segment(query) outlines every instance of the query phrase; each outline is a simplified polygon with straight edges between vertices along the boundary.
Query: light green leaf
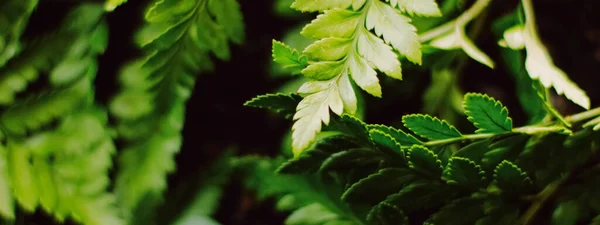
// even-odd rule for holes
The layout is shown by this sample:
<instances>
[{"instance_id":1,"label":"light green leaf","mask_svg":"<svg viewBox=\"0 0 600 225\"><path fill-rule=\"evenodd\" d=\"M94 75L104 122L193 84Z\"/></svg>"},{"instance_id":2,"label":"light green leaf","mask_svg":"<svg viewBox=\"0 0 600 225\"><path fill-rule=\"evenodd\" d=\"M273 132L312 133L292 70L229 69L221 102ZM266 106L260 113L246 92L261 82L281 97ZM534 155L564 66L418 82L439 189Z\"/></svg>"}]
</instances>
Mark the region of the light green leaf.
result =
<instances>
[{"instance_id":1,"label":"light green leaf","mask_svg":"<svg viewBox=\"0 0 600 225\"><path fill-rule=\"evenodd\" d=\"M302 74L307 77L314 80L319 80L323 81L331 79L337 76L345 69L344 65L346 61L321 61L312 63L304 69L302 70Z\"/></svg>"},{"instance_id":2,"label":"light green leaf","mask_svg":"<svg viewBox=\"0 0 600 225\"><path fill-rule=\"evenodd\" d=\"M128 1L126 0L106 0L104 7L106 11L111 12L117 7L122 4L123 4Z\"/></svg>"},{"instance_id":3,"label":"light green leaf","mask_svg":"<svg viewBox=\"0 0 600 225\"><path fill-rule=\"evenodd\" d=\"M349 38L353 35L359 24L361 17L360 18L361 13L348 10L344 9L335 8L335 9L328 10L323 14L318 15L316 19L309 24L305 26L301 32L302 35L309 38L318 39L332 37L345 38Z\"/></svg>"},{"instance_id":4,"label":"light green leaf","mask_svg":"<svg viewBox=\"0 0 600 225\"><path fill-rule=\"evenodd\" d=\"M495 64L492 59L488 56L474 44L472 40L465 35L464 27L458 26L458 24L454 35L458 35L456 39L466 54L473 59L493 69L495 66Z\"/></svg>"},{"instance_id":5,"label":"light green leaf","mask_svg":"<svg viewBox=\"0 0 600 225\"><path fill-rule=\"evenodd\" d=\"M28 162L32 154L31 149L26 148L22 143L17 143L13 141L8 142L8 149L7 158L8 172L11 177L10 183L12 187L13 193L20 206L29 212L33 212L39 203L39 194L33 166Z\"/></svg>"},{"instance_id":6,"label":"light green leaf","mask_svg":"<svg viewBox=\"0 0 600 225\"><path fill-rule=\"evenodd\" d=\"M520 50L524 48L525 47L524 34L524 26L522 25L517 25L506 30L503 34L503 39L499 41L499 45L503 47L507 47L514 50Z\"/></svg>"},{"instance_id":7,"label":"light green leaf","mask_svg":"<svg viewBox=\"0 0 600 225\"><path fill-rule=\"evenodd\" d=\"M303 52L305 54L312 59L332 61L339 60L348 54L349 50L352 45L351 40L353 39L345 38L329 37L331 38L324 38L320 40L315 42L307 47Z\"/></svg>"},{"instance_id":8,"label":"light green leaf","mask_svg":"<svg viewBox=\"0 0 600 225\"><path fill-rule=\"evenodd\" d=\"M376 97L381 97L382 91L377 77L377 73L364 58L357 54L350 54L349 57L348 62L350 73L353 79L359 87L370 94Z\"/></svg>"},{"instance_id":9,"label":"light green leaf","mask_svg":"<svg viewBox=\"0 0 600 225\"><path fill-rule=\"evenodd\" d=\"M394 7L398 7L402 12L405 12L411 15L415 15L433 17L438 17L443 16L435 0L385 0L388 2Z\"/></svg>"},{"instance_id":10,"label":"light green leaf","mask_svg":"<svg viewBox=\"0 0 600 225\"><path fill-rule=\"evenodd\" d=\"M304 12L308 12L323 11L331 9L341 8L344 9L352 6L354 10L357 10L363 6L366 0L295 0L291 7L292 8Z\"/></svg>"},{"instance_id":11,"label":"light green leaf","mask_svg":"<svg viewBox=\"0 0 600 225\"><path fill-rule=\"evenodd\" d=\"M508 132L512 131L512 120L508 115L508 109L502 105L502 103L487 95L474 93L467 93L464 97L463 106L464 104L465 113L468 117L467 119L474 124L475 127L480 128L475 133L496 133L496 134Z\"/></svg>"},{"instance_id":12,"label":"light green leaf","mask_svg":"<svg viewBox=\"0 0 600 225\"><path fill-rule=\"evenodd\" d=\"M416 28L410 24L410 19L402 14L391 6L380 1L370 1L371 5L367 13L366 24L366 28L370 30L374 30L378 36L382 36L386 43L390 44L410 61L417 64L421 64L422 60L421 46L419 38L416 32Z\"/></svg>"},{"instance_id":13,"label":"light green leaf","mask_svg":"<svg viewBox=\"0 0 600 225\"><path fill-rule=\"evenodd\" d=\"M7 148L0 144L0 215L2 218L11 219L11 220L15 218L14 213L14 201L11 188L11 178L9 172L10 170L8 162L7 153Z\"/></svg>"},{"instance_id":14,"label":"light green leaf","mask_svg":"<svg viewBox=\"0 0 600 225\"><path fill-rule=\"evenodd\" d=\"M525 33L525 47L527 51L527 57L525 63L525 67L532 79L538 80L547 88L553 87L558 94L563 95L570 100L580 106L586 109L590 109L590 100L586 93L581 89L572 81L568 77L564 71L563 71L554 64L546 48L533 32L533 28L526 28Z\"/></svg>"},{"instance_id":15,"label":"light green leaf","mask_svg":"<svg viewBox=\"0 0 600 225\"><path fill-rule=\"evenodd\" d=\"M452 157L444 170L443 177L442 177L447 183L451 184L455 184L467 186L474 188L479 188L480 185L482 185L485 178L485 172L481 168L481 167L471 160L466 158L458 157Z\"/></svg>"},{"instance_id":16,"label":"light green leaf","mask_svg":"<svg viewBox=\"0 0 600 225\"><path fill-rule=\"evenodd\" d=\"M298 104L296 113L292 119L296 120L292 128L292 137L293 141L292 144L294 155L297 156L313 142L317 134L321 129L321 122L328 126L330 119L330 109L336 114L341 115L345 107L337 87L331 85L336 85L335 82L325 81L320 81L327 83L329 89L326 89L307 96ZM313 82L308 82L300 88L299 92L305 89L311 90L309 86L324 86L323 83L316 83L317 81L311 81Z\"/></svg>"},{"instance_id":17,"label":"light green leaf","mask_svg":"<svg viewBox=\"0 0 600 225\"><path fill-rule=\"evenodd\" d=\"M401 80L402 78L402 71L401 66L396 54L393 51L391 47L386 44L379 38L370 32L364 29L360 29L358 36L358 42L357 46L359 54L377 69L383 72L387 75L393 78Z\"/></svg>"},{"instance_id":18,"label":"light green leaf","mask_svg":"<svg viewBox=\"0 0 600 225\"><path fill-rule=\"evenodd\" d=\"M430 150L422 146L414 145L407 152L407 156L408 164L410 168L432 177L437 178L441 176L443 171L443 166L442 168L441 162L438 158L437 155Z\"/></svg>"},{"instance_id":19,"label":"light green leaf","mask_svg":"<svg viewBox=\"0 0 600 225\"><path fill-rule=\"evenodd\" d=\"M282 67L289 70L295 74L300 73L300 71L308 65L308 60L305 56L298 53L296 49L292 49L288 46L281 42L274 40L272 42L272 56L275 62L279 63Z\"/></svg>"},{"instance_id":20,"label":"light green leaf","mask_svg":"<svg viewBox=\"0 0 600 225\"><path fill-rule=\"evenodd\" d=\"M422 137L427 138L431 140L437 140L451 138L457 138L463 135L453 126L444 121L434 117L428 115L418 114L412 114L410 115L406 115L401 118L405 126L416 134Z\"/></svg>"}]
</instances>

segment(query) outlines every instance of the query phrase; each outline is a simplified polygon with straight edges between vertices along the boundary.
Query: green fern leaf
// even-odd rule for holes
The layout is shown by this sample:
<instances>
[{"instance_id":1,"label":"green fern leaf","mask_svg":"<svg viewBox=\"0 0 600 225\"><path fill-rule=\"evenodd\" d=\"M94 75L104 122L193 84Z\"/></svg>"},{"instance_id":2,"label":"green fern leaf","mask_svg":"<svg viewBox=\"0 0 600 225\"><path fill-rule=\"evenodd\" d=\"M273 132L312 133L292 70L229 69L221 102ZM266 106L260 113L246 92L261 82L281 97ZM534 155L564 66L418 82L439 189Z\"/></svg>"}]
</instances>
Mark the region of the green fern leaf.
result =
<instances>
[{"instance_id":1,"label":"green fern leaf","mask_svg":"<svg viewBox=\"0 0 600 225\"><path fill-rule=\"evenodd\" d=\"M146 25L136 34L136 43L148 52L146 56L121 73L123 91L111 103L112 114L119 120L119 133L125 140L125 150L120 162L120 169L116 183L116 193L127 219L137 215L131 215L142 199L149 198L148 208L159 202L166 187L166 175L175 169L174 156L181 146L181 131L184 120L185 104L191 95L197 74L214 68L210 58L211 52L218 58L226 60L230 58L228 40L239 45L244 38L243 20L239 5L235 0L183 0L175 1L155 0L145 14ZM136 102L137 107L129 106L127 102Z\"/></svg>"},{"instance_id":2,"label":"green fern leaf","mask_svg":"<svg viewBox=\"0 0 600 225\"><path fill-rule=\"evenodd\" d=\"M300 101L301 101L301 97L295 94L283 94L280 93L276 94L271 94L261 95L254 98L244 103L244 106L247 106L259 108L265 108L273 111L286 117L287 118L291 118L295 112L295 108Z\"/></svg>"},{"instance_id":3,"label":"green fern leaf","mask_svg":"<svg viewBox=\"0 0 600 225\"><path fill-rule=\"evenodd\" d=\"M367 215L367 220L369 224L378 225L408 225L408 218L403 211L394 205L385 202L381 202L381 203L372 208L370 212Z\"/></svg>"},{"instance_id":4,"label":"green fern leaf","mask_svg":"<svg viewBox=\"0 0 600 225\"><path fill-rule=\"evenodd\" d=\"M339 152L333 154L324 161L320 168L321 171L341 170L344 169L353 168L377 164L383 160L383 156L378 152L374 151L370 149L360 148L357 148Z\"/></svg>"},{"instance_id":5,"label":"green fern leaf","mask_svg":"<svg viewBox=\"0 0 600 225\"><path fill-rule=\"evenodd\" d=\"M392 127L381 125L368 125L368 127L371 131L373 130L377 130L385 133L393 137L395 141L399 143L403 146L405 147L409 147L416 144L416 145L423 144L423 143L412 135L408 134L401 130Z\"/></svg>"},{"instance_id":6,"label":"green fern leaf","mask_svg":"<svg viewBox=\"0 0 600 225\"><path fill-rule=\"evenodd\" d=\"M407 159L410 168L432 177L436 178L441 176L443 171L442 167L441 162L438 158L437 155L430 150L422 146L416 145L412 147L407 151Z\"/></svg>"},{"instance_id":7,"label":"green fern leaf","mask_svg":"<svg viewBox=\"0 0 600 225\"><path fill-rule=\"evenodd\" d=\"M430 217L430 219L425 222L424 225L435 225L439 224L450 225L469 225L474 224L477 220L485 215L483 209L483 201L479 199L469 198L462 198L453 201L453 202L443 207L437 212Z\"/></svg>"},{"instance_id":8,"label":"green fern leaf","mask_svg":"<svg viewBox=\"0 0 600 225\"><path fill-rule=\"evenodd\" d=\"M274 61L280 64L283 68L288 70L295 74L299 74L303 68L305 68L308 64L308 60L305 56L298 53L296 49L292 49L284 43L274 40L272 42L272 56Z\"/></svg>"},{"instance_id":9,"label":"green fern leaf","mask_svg":"<svg viewBox=\"0 0 600 225\"><path fill-rule=\"evenodd\" d=\"M370 137L376 145L377 145L379 150L394 156L397 155L403 157L404 157L404 152L402 149L401 145L397 142L396 142L392 136L380 131L376 130L371 130L369 133ZM404 161L402 157L400 161Z\"/></svg>"},{"instance_id":10,"label":"green fern leaf","mask_svg":"<svg viewBox=\"0 0 600 225\"><path fill-rule=\"evenodd\" d=\"M519 193L523 193L531 190L532 186L532 182L528 175L524 172L516 165L508 161L504 160L495 168L494 173L494 183L502 190L510 194Z\"/></svg>"},{"instance_id":11,"label":"green fern leaf","mask_svg":"<svg viewBox=\"0 0 600 225\"><path fill-rule=\"evenodd\" d=\"M512 120L508 115L508 110L498 101L486 95L474 93L467 93L464 98L464 104L465 113L468 117L468 120L472 122L478 129L475 133L501 133L510 132L512 129Z\"/></svg>"},{"instance_id":12,"label":"green fern leaf","mask_svg":"<svg viewBox=\"0 0 600 225\"><path fill-rule=\"evenodd\" d=\"M6 129L9 133L16 135L24 135L29 131L36 130L49 123L55 119L70 113L76 110L78 106L82 104L89 99L91 92L89 79L83 78L74 85L63 90L51 91L27 99L22 102L16 104L3 113L0 117L0 122Z\"/></svg>"},{"instance_id":13,"label":"green fern leaf","mask_svg":"<svg viewBox=\"0 0 600 225\"><path fill-rule=\"evenodd\" d=\"M341 198L348 203L360 203L375 204L384 200L388 196L397 192L407 185L417 180L418 178L416 174L407 168L385 168L358 181L348 188L344 193ZM385 186L380 184L385 183Z\"/></svg>"},{"instance_id":14,"label":"green fern leaf","mask_svg":"<svg viewBox=\"0 0 600 225\"><path fill-rule=\"evenodd\" d=\"M462 185L474 188L477 188L483 184L482 182L485 180L485 172L481 168L481 167L471 160L466 158L456 157L452 157L444 170L442 178L449 184L455 184Z\"/></svg>"},{"instance_id":15,"label":"green fern leaf","mask_svg":"<svg viewBox=\"0 0 600 225\"><path fill-rule=\"evenodd\" d=\"M281 165L277 170L278 173L283 173L287 174L312 173L317 172L322 163L333 154L345 150L359 147L352 138L342 135L338 135L334 136L330 136L317 141L314 147L304 152L299 156L291 159Z\"/></svg>"},{"instance_id":16,"label":"green fern leaf","mask_svg":"<svg viewBox=\"0 0 600 225\"><path fill-rule=\"evenodd\" d=\"M11 219L11 220L15 218L14 211L14 200L11 189L11 183L8 164L7 155L7 149L2 145L0 145L0 215L2 218Z\"/></svg>"},{"instance_id":17,"label":"green fern leaf","mask_svg":"<svg viewBox=\"0 0 600 225\"><path fill-rule=\"evenodd\" d=\"M406 127L416 134L422 137L427 138L431 140L435 140L451 138L457 138L463 135L453 126L444 121L434 117L428 115L416 114L411 115L406 115L402 117L402 121Z\"/></svg>"},{"instance_id":18,"label":"green fern leaf","mask_svg":"<svg viewBox=\"0 0 600 225\"><path fill-rule=\"evenodd\" d=\"M32 154L32 150L25 147L23 144L12 141L7 144L8 151L7 156L8 171L11 177L10 181L15 198L21 207L27 211L32 212L34 211L39 202L38 189L33 171L33 166L28 162Z\"/></svg>"},{"instance_id":19,"label":"green fern leaf","mask_svg":"<svg viewBox=\"0 0 600 225\"><path fill-rule=\"evenodd\" d=\"M385 202L396 206L405 212L408 213L415 210L423 209L427 209L439 206L451 196L448 192L448 189L441 184L424 181L417 181L406 186L398 193L391 195L386 198Z\"/></svg>"},{"instance_id":20,"label":"green fern leaf","mask_svg":"<svg viewBox=\"0 0 600 225\"><path fill-rule=\"evenodd\" d=\"M20 42L20 38L25 29L30 16L37 6L39 0L5 0L0 5L0 29L0 67L4 66L4 64L21 50Z\"/></svg>"},{"instance_id":21,"label":"green fern leaf","mask_svg":"<svg viewBox=\"0 0 600 225\"><path fill-rule=\"evenodd\" d=\"M317 41L305 49L304 53L309 56L309 65L301 72L307 77L312 79L299 88L298 93L307 96L299 104L294 119L292 148L297 155L309 146L314 141L316 134L321 131L321 123L328 124L330 119L329 109L336 115L340 115L344 112L351 114L357 113L357 101L350 78L363 90L376 97L381 97L382 93L376 69L395 79L402 79L402 72L400 62L393 48L413 62L421 64L420 42L416 33L416 28L410 24L410 19L388 4L375 0L328 0L316 1L296 0L291 7L303 11L317 11L324 12L304 28L300 34ZM410 7L406 5L405 10Z\"/></svg>"}]
</instances>

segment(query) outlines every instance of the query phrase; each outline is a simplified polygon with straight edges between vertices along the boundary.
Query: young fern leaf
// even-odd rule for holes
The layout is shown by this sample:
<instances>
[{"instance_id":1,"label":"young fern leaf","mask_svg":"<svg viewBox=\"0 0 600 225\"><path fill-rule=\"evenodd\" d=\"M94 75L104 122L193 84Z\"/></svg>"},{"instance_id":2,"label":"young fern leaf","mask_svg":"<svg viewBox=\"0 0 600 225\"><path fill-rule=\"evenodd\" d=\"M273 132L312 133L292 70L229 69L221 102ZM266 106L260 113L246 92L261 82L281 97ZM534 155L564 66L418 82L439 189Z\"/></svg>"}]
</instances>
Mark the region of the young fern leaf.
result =
<instances>
[{"instance_id":1,"label":"young fern leaf","mask_svg":"<svg viewBox=\"0 0 600 225\"><path fill-rule=\"evenodd\" d=\"M136 40L140 47L148 51L147 56L129 65L121 74L123 91L111 101L111 112L118 120L119 134L125 141L125 150L119 162L121 169L117 175L116 190L124 214L129 220L136 215L131 215L143 199L147 199L151 208L159 201L166 186L166 176L175 169L174 155L180 150L182 138L181 132L185 115L185 105L192 92L197 74L214 68L210 58L211 53L221 59L230 59L229 42L242 43L244 36L242 17L238 3L234 0L177 0L173 1L155 0L145 14L146 26L137 33Z\"/></svg>"},{"instance_id":2,"label":"young fern leaf","mask_svg":"<svg viewBox=\"0 0 600 225\"><path fill-rule=\"evenodd\" d=\"M272 42L272 54L273 60L283 66L284 69L290 70L294 74L298 74L302 72L300 71L308 65L308 60L305 55L300 53L295 49L291 48L284 43L274 40Z\"/></svg>"},{"instance_id":3,"label":"young fern leaf","mask_svg":"<svg viewBox=\"0 0 600 225\"><path fill-rule=\"evenodd\" d=\"M323 123L327 125L330 120L330 110L339 116L344 112L351 114L357 113L357 99L352 86L351 79L363 90L376 97L381 97L382 92L377 75L376 69L395 79L402 79L402 71L399 60L394 49L413 63L421 64L421 45L414 26L410 23L411 19L400 12L428 14L435 15L430 8L420 9L414 7L417 5L404 1L392 1L392 5L400 7L400 11L391 5L378 0L324 0L320 1L296 0L291 6L297 10L311 12L318 11L323 12L302 30L301 34L306 37L318 40L303 51L309 57L309 64L301 73L312 80L307 82L299 88L298 93L306 96L298 105L294 118L295 122L292 128L292 144L293 152L297 156L313 142Z\"/></svg>"},{"instance_id":4,"label":"young fern leaf","mask_svg":"<svg viewBox=\"0 0 600 225\"><path fill-rule=\"evenodd\" d=\"M463 105L464 105L465 113L468 117L467 119L474 124L475 127L480 128L474 132L476 133L501 133L510 132L512 129L512 120L508 115L508 109L502 105L502 103L484 94L472 93L467 93L464 98Z\"/></svg>"}]
</instances>

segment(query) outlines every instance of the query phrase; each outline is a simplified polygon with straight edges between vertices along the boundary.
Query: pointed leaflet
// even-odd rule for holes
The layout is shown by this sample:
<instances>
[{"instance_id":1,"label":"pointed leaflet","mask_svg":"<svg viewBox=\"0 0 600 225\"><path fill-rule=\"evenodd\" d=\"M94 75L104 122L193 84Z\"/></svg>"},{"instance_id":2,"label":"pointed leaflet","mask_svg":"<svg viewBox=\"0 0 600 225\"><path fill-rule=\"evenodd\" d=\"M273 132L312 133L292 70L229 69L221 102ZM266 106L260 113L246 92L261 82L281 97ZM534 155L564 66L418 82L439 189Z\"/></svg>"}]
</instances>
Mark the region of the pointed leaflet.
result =
<instances>
[{"instance_id":1,"label":"pointed leaflet","mask_svg":"<svg viewBox=\"0 0 600 225\"><path fill-rule=\"evenodd\" d=\"M312 59L316 60L320 60L333 61L342 59L343 57L347 55L352 45L352 39L348 38L328 37L329 38L324 38L315 42L304 49L303 53Z\"/></svg>"},{"instance_id":2,"label":"pointed leaflet","mask_svg":"<svg viewBox=\"0 0 600 225\"><path fill-rule=\"evenodd\" d=\"M438 6L435 0L385 0L388 2L394 7L398 7L402 12L405 12L411 15L427 16L432 17L437 17L442 16L442 14L438 7Z\"/></svg>"},{"instance_id":3,"label":"pointed leaflet","mask_svg":"<svg viewBox=\"0 0 600 225\"><path fill-rule=\"evenodd\" d=\"M444 170L443 178L447 183L451 184L455 184L462 185L474 188L475 189L480 187L483 183L485 172L481 168L481 167L474 162L466 158L458 157L452 157Z\"/></svg>"},{"instance_id":4,"label":"pointed leaflet","mask_svg":"<svg viewBox=\"0 0 600 225\"><path fill-rule=\"evenodd\" d=\"M381 131L377 130L372 130L368 132L371 139L377 146L379 150L385 153L389 154L393 156L397 156L404 157L404 152L402 149L401 145L397 142L395 141L393 137ZM399 158L400 161L404 161L403 158Z\"/></svg>"},{"instance_id":5,"label":"pointed leaflet","mask_svg":"<svg viewBox=\"0 0 600 225\"><path fill-rule=\"evenodd\" d=\"M368 125L369 130L378 130L387 134L393 137L395 141L399 143L403 146L405 147L409 147L415 144L422 144L422 142L411 135L404 132L404 131L391 127L388 126L375 124L376 125Z\"/></svg>"},{"instance_id":6,"label":"pointed leaflet","mask_svg":"<svg viewBox=\"0 0 600 225\"><path fill-rule=\"evenodd\" d=\"M391 204L385 202L381 202L381 203L377 205L371 209L367 216L367 220L369 224L376 225L408 225L408 218L401 209Z\"/></svg>"},{"instance_id":7,"label":"pointed leaflet","mask_svg":"<svg viewBox=\"0 0 600 225\"><path fill-rule=\"evenodd\" d=\"M295 112L295 108L302 98L298 95L294 94L286 94L278 93L276 94L271 94L261 95L254 98L244 103L244 106L247 106L259 108L265 108L273 111L286 117L286 118L291 117Z\"/></svg>"},{"instance_id":8,"label":"pointed leaflet","mask_svg":"<svg viewBox=\"0 0 600 225\"><path fill-rule=\"evenodd\" d=\"M432 177L437 178L441 176L443 169L441 165L441 161L438 159L437 155L430 150L422 146L416 145L412 147L407 152L407 159L409 163L410 168Z\"/></svg>"},{"instance_id":9,"label":"pointed leaflet","mask_svg":"<svg viewBox=\"0 0 600 225\"><path fill-rule=\"evenodd\" d=\"M446 122L434 117L428 115L418 114L413 114L409 115L406 115L401 118L405 126L416 134L422 137L427 138L431 140L437 140L451 138L457 138L463 136L455 127L451 125Z\"/></svg>"},{"instance_id":10,"label":"pointed leaflet","mask_svg":"<svg viewBox=\"0 0 600 225\"><path fill-rule=\"evenodd\" d=\"M508 193L523 193L531 190L532 186L532 182L528 175L524 172L516 165L508 161L504 160L503 162L498 165L494 171L495 184L502 190Z\"/></svg>"},{"instance_id":11,"label":"pointed leaflet","mask_svg":"<svg viewBox=\"0 0 600 225\"><path fill-rule=\"evenodd\" d=\"M391 7L391 6L380 1L370 1L371 4L368 11L366 21L366 28L370 30L373 29L378 36L382 36L386 43L391 43L392 46L413 63L421 64L422 58L420 41L416 32L416 28L410 24L411 19L403 15L398 11Z\"/></svg>"},{"instance_id":12,"label":"pointed leaflet","mask_svg":"<svg viewBox=\"0 0 600 225\"><path fill-rule=\"evenodd\" d=\"M272 56L274 61L278 63L284 68L289 70L295 74L300 73L300 71L308 65L308 61L305 56L298 53L296 49L292 49L288 46L281 42L274 40L272 42Z\"/></svg>"},{"instance_id":13,"label":"pointed leaflet","mask_svg":"<svg viewBox=\"0 0 600 225\"><path fill-rule=\"evenodd\" d=\"M360 203L375 204L384 200L387 196L398 192L405 186L413 182L418 179L417 175L409 169L405 168L385 168L355 183L345 191L341 198L348 203ZM384 183L386 185L380 185Z\"/></svg>"},{"instance_id":14,"label":"pointed leaflet","mask_svg":"<svg viewBox=\"0 0 600 225\"><path fill-rule=\"evenodd\" d=\"M305 26L301 32L302 35L309 38L318 39L331 37L348 38L353 35L359 25L361 17L360 16L362 13L344 9L336 8L331 10L328 10L323 14L318 15L316 19L309 24Z\"/></svg>"},{"instance_id":15,"label":"pointed leaflet","mask_svg":"<svg viewBox=\"0 0 600 225\"><path fill-rule=\"evenodd\" d=\"M359 54L363 57L372 65L376 68L383 72L387 75L393 78L401 80L402 78L402 71L401 67L400 62L390 46L384 43L381 39L377 37L373 34L365 29L359 29L357 46Z\"/></svg>"},{"instance_id":16,"label":"pointed leaflet","mask_svg":"<svg viewBox=\"0 0 600 225\"><path fill-rule=\"evenodd\" d=\"M464 98L463 106L464 104L465 113L468 117L467 119L473 123L475 127L479 128L475 133L496 133L496 134L508 132L512 131L512 120L508 115L508 110L498 101L486 95L474 93L467 93Z\"/></svg>"}]
</instances>

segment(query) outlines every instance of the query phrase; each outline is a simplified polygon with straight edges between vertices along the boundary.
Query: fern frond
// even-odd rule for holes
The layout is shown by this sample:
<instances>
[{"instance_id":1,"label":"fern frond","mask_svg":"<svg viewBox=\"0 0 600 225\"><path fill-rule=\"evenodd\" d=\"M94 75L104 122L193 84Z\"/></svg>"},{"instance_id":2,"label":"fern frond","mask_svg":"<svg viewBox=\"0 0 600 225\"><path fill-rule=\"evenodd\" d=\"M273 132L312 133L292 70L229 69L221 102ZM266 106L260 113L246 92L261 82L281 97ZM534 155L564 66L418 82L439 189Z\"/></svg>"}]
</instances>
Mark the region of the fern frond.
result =
<instances>
[{"instance_id":1,"label":"fern frond","mask_svg":"<svg viewBox=\"0 0 600 225\"><path fill-rule=\"evenodd\" d=\"M116 200L114 196L106 191L111 180L108 176L108 170L112 165L112 156L116 151L109 133L106 128L107 118L101 112L90 108L76 114L72 114L61 121L57 130L41 133L25 139L9 139L8 152L8 163L11 176L11 182L15 197L26 210L33 211L39 204L61 222L70 217L86 225L124 224L116 209Z\"/></svg>"},{"instance_id":2,"label":"fern frond","mask_svg":"<svg viewBox=\"0 0 600 225\"><path fill-rule=\"evenodd\" d=\"M34 10L38 4L38 0L7 0L0 3L0 68L4 65L6 61L11 58L20 51L20 38L27 24L30 15Z\"/></svg>"},{"instance_id":3,"label":"fern frond","mask_svg":"<svg viewBox=\"0 0 600 225\"><path fill-rule=\"evenodd\" d=\"M146 24L137 34L136 43L147 52L146 57L131 63L121 75L122 91L111 101L111 112L118 120L119 134L125 141L125 150L122 157L119 161L121 170L117 176L116 191L125 214L129 217L142 199L149 198L153 201L160 201L163 191L166 187L166 176L175 169L174 157L181 147L181 133L185 110L185 105L192 93L197 74L212 69L211 53L218 58L225 60L230 59L229 42L240 44L244 38L244 33L242 17L238 3L234 0L180 0L174 1L154 0L145 15Z\"/></svg>"},{"instance_id":4,"label":"fern frond","mask_svg":"<svg viewBox=\"0 0 600 225\"><path fill-rule=\"evenodd\" d=\"M297 156L313 142L317 134L321 129L321 123L328 124L330 117L329 110L340 116L344 111L353 115L356 111L357 99L349 77L363 90L376 97L381 97L382 92L377 75L376 69L395 79L402 79L400 60L393 50L397 50L401 55L416 64L421 64L421 45L415 28L411 23L411 19L400 12L406 12L410 14L425 14L438 17L439 11L435 2L430 2L427 9L415 8L415 4L407 1L392 1L392 6L378 0L352 0L316 1L296 0L291 7L303 11L320 11L324 12L304 28L301 34L307 37L318 40L303 51L309 58L309 65L301 72L307 77L313 79L303 85L298 92L306 96L298 105L293 128L293 150ZM393 8L397 5L400 9Z\"/></svg>"}]
</instances>

